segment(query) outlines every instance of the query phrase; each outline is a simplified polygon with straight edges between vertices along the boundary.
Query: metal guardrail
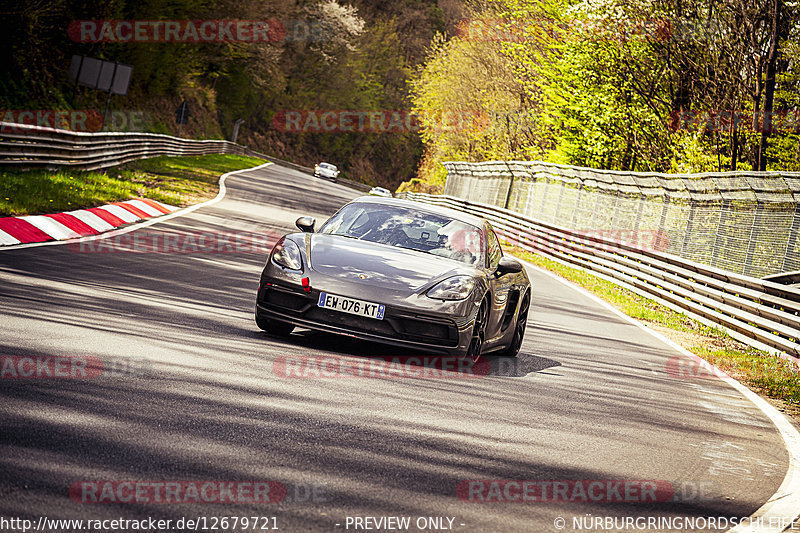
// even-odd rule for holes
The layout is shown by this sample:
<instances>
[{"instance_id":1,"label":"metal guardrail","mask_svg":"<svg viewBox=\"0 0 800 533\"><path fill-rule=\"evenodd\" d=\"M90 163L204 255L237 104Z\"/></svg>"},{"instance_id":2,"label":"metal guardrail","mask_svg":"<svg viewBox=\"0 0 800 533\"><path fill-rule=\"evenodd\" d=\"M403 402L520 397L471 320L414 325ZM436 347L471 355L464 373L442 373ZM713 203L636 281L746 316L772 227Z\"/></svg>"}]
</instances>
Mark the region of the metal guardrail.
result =
<instances>
[{"instance_id":1,"label":"metal guardrail","mask_svg":"<svg viewBox=\"0 0 800 533\"><path fill-rule=\"evenodd\" d=\"M118 165L139 159L165 155L172 156L203 155L217 153L228 153L246 155L262 155L243 146L224 140L201 140L183 139L162 134L109 132L105 133L86 133L35 126L0 122L0 164L24 167L68 167L85 170L95 170Z\"/></svg>"},{"instance_id":2,"label":"metal guardrail","mask_svg":"<svg viewBox=\"0 0 800 533\"><path fill-rule=\"evenodd\" d=\"M406 193L407 199L450 207L483 217L492 223L497 232L516 245L571 267L589 271L598 276L684 314L712 327L723 329L736 339L756 348L791 358L797 364L800 360L800 290L768 281L730 272L665 253L598 235L593 235L543 222L497 206L474 202L450 196L439 196L420 193Z\"/></svg>"},{"instance_id":3,"label":"metal guardrail","mask_svg":"<svg viewBox=\"0 0 800 533\"><path fill-rule=\"evenodd\" d=\"M118 132L84 133L23 124L0 122L0 164L23 168L40 167L67 167L84 170L96 170L115 166L139 159L161 156L184 156L214 154L234 154L258 157L272 161L280 165L313 175L313 169L258 152L228 140L204 140L184 139L162 134ZM340 178L339 183L361 191L368 191L371 187L365 184Z\"/></svg>"},{"instance_id":4,"label":"metal guardrail","mask_svg":"<svg viewBox=\"0 0 800 533\"><path fill-rule=\"evenodd\" d=\"M577 230L654 231L664 236L668 252L692 261L751 276L761 277L800 269L800 172L718 172L699 174L673 174L615 171L576 167L538 161L486 161L477 163L463 162L444 162L448 174L444 194L464 198L480 198L482 202L506 208L537 220Z\"/></svg>"}]
</instances>

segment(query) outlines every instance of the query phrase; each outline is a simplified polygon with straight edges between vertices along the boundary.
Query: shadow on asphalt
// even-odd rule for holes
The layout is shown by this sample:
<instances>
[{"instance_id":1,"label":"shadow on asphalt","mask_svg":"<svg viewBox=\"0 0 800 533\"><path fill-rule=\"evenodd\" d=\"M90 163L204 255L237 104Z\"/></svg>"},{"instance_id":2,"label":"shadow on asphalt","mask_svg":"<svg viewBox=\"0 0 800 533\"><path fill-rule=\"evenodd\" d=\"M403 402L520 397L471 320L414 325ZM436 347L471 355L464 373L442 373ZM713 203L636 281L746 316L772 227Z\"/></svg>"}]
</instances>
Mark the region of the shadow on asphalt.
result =
<instances>
[{"instance_id":1,"label":"shadow on asphalt","mask_svg":"<svg viewBox=\"0 0 800 533\"><path fill-rule=\"evenodd\" d=\"M528 353L525 344L518 357L511 357L488 354L474 362L469 359L453 356L431 354L426 352L394 347L333 334L297 328L288 338L270 336L262 332L256 332L256 336L294 347L304 347L317 352L326 352L325 356L315 355L308 356L312 358L327 357L329 366L338 360L355 357L370 360L384 364L397 366L401 376L410 376L417 373L416 367L440 369L444 373L457 373L472 374L482 377L524 377L530 374L561 365L558 361ZM297 362L302 366L302 355ZM350 365L357 364L351 360ZM424 373L418 377L425 377Z\"/></svg>"}]
</instances>

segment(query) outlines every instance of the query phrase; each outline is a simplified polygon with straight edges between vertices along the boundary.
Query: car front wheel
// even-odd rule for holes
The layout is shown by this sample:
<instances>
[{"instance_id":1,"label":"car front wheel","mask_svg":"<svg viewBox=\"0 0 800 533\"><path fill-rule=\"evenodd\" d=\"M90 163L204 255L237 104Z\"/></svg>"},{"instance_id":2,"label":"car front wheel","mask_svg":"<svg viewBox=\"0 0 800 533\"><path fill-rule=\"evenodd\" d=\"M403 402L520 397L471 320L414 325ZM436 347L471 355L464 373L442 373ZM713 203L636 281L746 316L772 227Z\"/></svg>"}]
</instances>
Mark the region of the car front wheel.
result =
<instances>
[{"instance_id":1,"label":"car front wheel","mask_svg":"<svg viewBox=\"0 0 800 533\"><path fill-rule=\"evenodd\" d=\"M500 355L507 357L516 357L520 350L522 344L527 323L527 319L530 305L530 293L527 293L523 299L518 313L512 342Z\"/></svg>"},{"instance_id":2,"label":"car front wheel","mask_svg":"<svg viewBox=\"0 0 800 533\"><path fill-rule=\"evenodd\" d=\"M488 319L488 302L484 299L481 304L475 319L471 340L465 355L475 361L476 361L480 358L483 345L485 338L485 332Z\"/></svg>"}]
</instances>

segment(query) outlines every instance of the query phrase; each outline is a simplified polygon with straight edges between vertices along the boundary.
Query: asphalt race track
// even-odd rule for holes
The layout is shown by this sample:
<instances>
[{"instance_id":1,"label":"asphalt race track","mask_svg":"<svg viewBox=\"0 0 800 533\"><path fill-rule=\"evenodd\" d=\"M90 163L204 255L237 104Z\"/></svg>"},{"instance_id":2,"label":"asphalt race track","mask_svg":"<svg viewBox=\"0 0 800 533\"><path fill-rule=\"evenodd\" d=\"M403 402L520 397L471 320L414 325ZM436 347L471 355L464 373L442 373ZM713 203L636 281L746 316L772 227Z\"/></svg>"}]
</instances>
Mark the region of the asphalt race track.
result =
<instances>
[{"instance_id":1,"label":"asphalt race track","mask_svg":"<svg viewBox=\"0 0 800 533\"><path fill-rule=\"evenodd\" d=\"M298 330L287 340L267 337L253 323L253 308L259 273L275 236L292 230L297 216L314 215L320 223L357 192L275 165L230 176L223 201L106 241L0 251L0 353L9 363L0 382L0 516L27 519L172 519L169 530L209 530L220 517L264 517L263 524L285 531L579 531L575 524L608 517L668 518L686 520L678 530L718 531L700 518L735 520L752 514L775 493L787 472L788 454L778 431L756 406L718 378L688 378L677 352L584 295L533 269L533 312L520 357L516 361L495 359L481 372L434 371L421 377L414 368L360 377L306 362L346 361L350 366L384 362L407 353L347 338ZM101 363L104 371L91 378L14 379L8 375L25 357L49 363L61 357ZM159 483L217 487L210 503L185 489L168 502L158 501ZM217 524L216 531L253 530L240 523ZM131 499L140 484L149 496ZM409 526L388 517L407 517ZM186 523L201 518L199 528Z\"/></svg>"}]
</instances>

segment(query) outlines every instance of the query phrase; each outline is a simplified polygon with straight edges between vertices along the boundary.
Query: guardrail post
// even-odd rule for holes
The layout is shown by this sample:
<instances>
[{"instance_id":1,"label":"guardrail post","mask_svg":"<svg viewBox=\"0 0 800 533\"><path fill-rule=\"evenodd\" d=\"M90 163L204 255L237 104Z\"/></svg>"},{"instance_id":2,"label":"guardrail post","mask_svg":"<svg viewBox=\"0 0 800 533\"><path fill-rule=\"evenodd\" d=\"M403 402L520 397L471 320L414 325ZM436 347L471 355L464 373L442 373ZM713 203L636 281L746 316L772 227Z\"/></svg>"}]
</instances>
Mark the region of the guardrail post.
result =
<instances>
[{"instance_id":1,"label":"guardrail post","mask_svg":"<svg viewBox=\"0 0 800 533\"><path fill-rule=\"evenodd\" d=\"M566 181L561 181L561 188L558 197L554 214L554 222L557 222L558 217L563 196L566 185Z\"/></svg>"},{"instance_id":2,"label":"guardrail post","mask_svg":"<svg viewBox=\"0 0 800 533\"><path fill-rule=\"evenodd\" d=\"M747 254L746 256L743 273L748 276L752 270L752 264L758 235L757 228L757 223L761 218L763 214L764 202L757 200L757 205L752 224L748 242Z\"/></svg>"},{"instance_id":3,"label":"guardrail post","mask_svg":"<svg viewBox=\"0 0 800 533\"><path fill-rule=\"evenodd\" d=\"M578 194L573 212L572 220L570 228L574 229L577 225L578 221L578 216L580 209L581 200L583 196L584 184L581 180L578 190Z\"/></svg>"},{"instance_id":4,"label":"guardrail post","mask_svg":"<svg viewBox=\"0 0 800 533\"><path fill-rule=\"evenodd\" d=\"M550 175L546 179L545 186L542 195L538 216L542 219L544 218L544 208L546 199L549 189L550 179Z\"/></svg>"},{"instance_id":5,"label":"guardrail post","mask_svg":"<svg viewBox=\"0 0 800 533\"><path fill-rule=\"evenodd\" d=\"M583 228L585 230L592 230L596 229L594 224L596 216L599 210L599 205L602 199L602 193L598 190L594 190L593 194L595 198L594 207L591 212L587 227Z\"/></svg>"},{"instance_id":6,"label":"guardrail post","mask_svg":"<svg viewBox=\"0 0 800 533\"><path fill-rule=\"evenodd\" d=\"M447 174L445 184L443 188L443 194L452 194L452 188L451 183L453 183L454 174L451 171L446 165L444 165Z\"/></svg>"},{"instance_id":7,"label":"guardrail post","mask_svg":"<svg viewBox=\"0 0 800 533\"><path fill-rule=\"evenodd\" d=\"M798 269L798 266L796 258L794 262L790 256L792 255L797 243L798 232L800 231L800 204L795 204L792 223L788 237L781 268L781 272L790 272Z\"/></svg>"},{"instance_id":8,"label":"guardrail post","mask_svg":"<svg viewBox=\"0 0 800 533\"><path fill-rule=\"evenodd\" d=\"M640 192L640 196L638 204L637 213L635 220L634 227L634 231L638 232L640 225L646 198L644 194Z\"/></svg>"},{"instance_id":9,"label":"guardrail post","mask_svg":"<svg viewBox=\"0 0 800 533\"><path fill-rule=\"evenodd\" d=\"M663 197L663 202L662 209L659 226L659 234L663 235L667 233L665 229L666 225L666 221L668 209L670 204L670 197L665 193Z\"/></svg>"},{"instance_id":10,"label":"guardrail post","mask_svg":"<svg viewBox=\"0 0 800 533\"><path fill-rule=\"evenodd\" d=\"M508 187L504 205L504 209L508 209L513 186L514 182L514 175L513 171L507 161L505 164L509 171L510 175L510 181Z\"/></svg>"},{"instance_id":11,"label":"guardrail post","mask_svg":"<svg viewBox=\"0 0 800 533\"><path fill-rule=\"evenodd\" d=\"M692 227L695 214L696 206L696 202L690 199L690 208L689 215L683 237L680 255L682 258L686 258L686 249L689 243L692 233Z\"/></svg>"},{"instance_id":12,"label":"guardrail post","mask_svg":"<svg viewBox=\"0 0 800 533\"><path fill-rule=\"evenodd\" d=\"M619 226L618 221L618 217L620 206L622 194L622 190L617 190L615 194L614 209L610 223L609 231L614 229L614 228Z\"/></svg>"},{"instance_id":13,"label":"guardrail post","mask_svg":"<svg viewBox=\"0 0 800 533\"><path fill-rule=\"evenodd\" d=\"M717 228L714 239L714 244L712 250L711 265L716 267L719 249L721 245L721 241L722 229L727 220L727 216L730 210L730 200L724 199L720 207L720 215L718 219Z\"/></svg>"}]
</instances>

